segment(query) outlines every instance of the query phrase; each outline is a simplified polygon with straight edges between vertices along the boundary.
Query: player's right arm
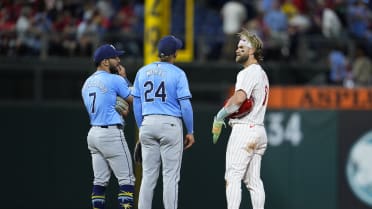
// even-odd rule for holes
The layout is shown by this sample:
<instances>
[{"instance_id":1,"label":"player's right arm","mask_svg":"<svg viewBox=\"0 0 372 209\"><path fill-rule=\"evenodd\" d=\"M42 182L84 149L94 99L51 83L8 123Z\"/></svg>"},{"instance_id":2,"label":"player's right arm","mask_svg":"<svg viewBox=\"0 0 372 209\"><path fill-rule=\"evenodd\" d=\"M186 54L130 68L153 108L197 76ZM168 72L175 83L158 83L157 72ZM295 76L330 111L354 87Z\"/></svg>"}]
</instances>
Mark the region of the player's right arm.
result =
<instances>
[{"instance_id":1,"label":"player's right arm","mask_svg":"<svg viewBox=\"0 0 372 209\"><path fill-rule=\"evenodd\" d=\"M246 70L243 70L238 73L235 87L235 91L233 95L224 106L217 114L215 118L215 122L220 123L222 123L226 117L233 113L237 111L244 101L248 98L248 94L250 95L251 90L247 91L246 89L251 89L251 87L247 88L245 85L251 86L250 85L252 84L247 84L245 83L250 80L245 80L247 76ZM221 131L219 130L214 134L219 136L217 132ZM217 138L219 137L214 137Z\"/></svg>"},{"instance_id":2,"label":"player's right arm","mask_svg":"<svg viewBox=\"0 0 372 209\"><path fill-rule=\"evenodd\" d=\"M111 81L113 84L113 85L115 88L117 95L124 99L128 102L132 103L133 101L133 97L132 99L130 88L129 90L129 85L126 80L122 77L118 75L112 74L113 77Z\"/></svg>"},{"instance_id":3,"label":"player's right arm","mask_svg":"<svg viewBox=\"0 0 372 209\"><path fill-rule=\"evenodd\" d=\"M133 110L136 123L138 128L140 128L143 119L142 112L141 98L134 96L133 99Z\"/></svg>"},{"instance_id":4,"label":"player's right arm","mask_svg":"<svg viewBox=\"0 0 372 209\"><path fill-rule=\"evenodd\" d=\"M246 92L242 90L241 86L237 84L242 82L244 78L243 79L243 74L240 72L237 77L237 83L235 87L238 90L234 92L234 94L228 101L218 112L214 119L212 127L213 141L214 145L218 140L222 130L222 126L226 126L224 120L227 117L233 113L239 110L239 108L245 100L246 100L247 96Z\"/></svg>"},{"instance_id":5,"label":"player's right arm","mask_svg":"<svg viewBox=\"0 0 372 209\"><path fill-rule=\"evenodd\" d=\"M139 83L140 71L141 73L140 69L137 73L133 86L133 90L132 90L131 94L133 97L133 110L136 123L138 128L140 128L143 119L142 112L141 96L141 92L139 86L140 85Z\"/></svg>"},{"instance_id":6,"label":"player's right arm","mask_svg":"<svg viewBox=\"0 0 372 209\"><path fill-rule=\"evenodd\" d=\"M242 104L247 98L247 97L246 93L242 90L237 90L239 91L235 91L233 95L228 101L225 106L226 107L233 106L231 105L236 105L240 107Z\"/></svg>"}]
</instances>

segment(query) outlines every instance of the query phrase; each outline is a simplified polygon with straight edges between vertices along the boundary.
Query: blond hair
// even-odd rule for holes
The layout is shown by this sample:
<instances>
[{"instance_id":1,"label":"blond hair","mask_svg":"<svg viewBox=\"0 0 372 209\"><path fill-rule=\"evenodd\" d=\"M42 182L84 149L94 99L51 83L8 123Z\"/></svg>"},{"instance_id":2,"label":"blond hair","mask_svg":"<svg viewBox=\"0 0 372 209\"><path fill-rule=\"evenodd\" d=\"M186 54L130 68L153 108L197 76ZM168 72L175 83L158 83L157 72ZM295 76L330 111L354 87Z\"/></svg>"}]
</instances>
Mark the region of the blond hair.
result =
<instances>
[{"instance_id":1,"label":"blond hair","mask_svg":"<svg viewBox=\"0 0 372 209\"><path fill-rule=\"evenodd\" d=\"M241 32L237 34L241 37L239 38L244 37L251 43L253 48L255 48L255 52L254 55L255 59L259 62L262 62L263 60L263 43L261 39L255 34L247 30L248 29L243 28Z\"/></svg>"}]
</instances>

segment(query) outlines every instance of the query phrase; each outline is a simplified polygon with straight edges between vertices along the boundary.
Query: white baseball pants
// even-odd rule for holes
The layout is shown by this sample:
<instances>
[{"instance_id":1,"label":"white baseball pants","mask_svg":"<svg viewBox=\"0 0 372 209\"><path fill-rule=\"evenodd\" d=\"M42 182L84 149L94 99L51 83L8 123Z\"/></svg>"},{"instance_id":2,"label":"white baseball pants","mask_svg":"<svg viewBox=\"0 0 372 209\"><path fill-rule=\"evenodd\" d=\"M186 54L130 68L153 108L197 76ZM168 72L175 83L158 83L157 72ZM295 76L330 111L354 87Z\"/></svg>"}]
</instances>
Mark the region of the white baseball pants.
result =
<instances>
[{"instance_id":1,"label":"white baseball pants","mask_svg":"<svg viewBox=\"0 0 372 209\"><path fill-rule=\"evenodd\" d=\"M267 138L264 126L249 124L232 124L232 130L227 147L226 160L225 181L226 179L226 194L228 209L239 209L241 201L241 182L242 179L250 193L252 205L253 209L264 209L265 195L264 187L260 177L261 159L267 147Z\"/></svg>"}]
</instances>

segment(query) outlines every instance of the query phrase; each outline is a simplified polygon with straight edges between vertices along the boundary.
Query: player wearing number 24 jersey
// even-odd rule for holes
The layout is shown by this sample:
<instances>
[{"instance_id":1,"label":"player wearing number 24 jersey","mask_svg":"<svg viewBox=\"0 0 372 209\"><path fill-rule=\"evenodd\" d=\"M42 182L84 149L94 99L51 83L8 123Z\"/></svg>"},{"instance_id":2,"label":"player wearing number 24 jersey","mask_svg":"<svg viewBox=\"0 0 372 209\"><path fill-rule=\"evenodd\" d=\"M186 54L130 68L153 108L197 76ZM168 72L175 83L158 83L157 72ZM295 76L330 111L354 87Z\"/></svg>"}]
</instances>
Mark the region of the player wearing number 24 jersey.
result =
<instances>
[{"instance_id":1,"label":"player wearing number 24 jersey","mask_svg":"<svg viewBox=\"0 0 372 209\"><path fill-rule=\"evenodd\" d=\"M233 95L222 109L217 114L214 119L212 130L213 138L213 142L216 143L220 135L222 127L225 124L224 119L235 113L246 100L252 98L254 102L252 107L249 113L239 118L231 118L228 123L232 128L227 147L226 154L225 176L226 184L227 209L239 209L241 201L241 182L243 181L250 193L252 206L253 209L264 209L265 197L265 193L263 183L260 176L261 160L265 152L267 145L267 137L264 125L264 120L269 94L269 82L267 76L260 63L263 59L262 53L263 47L262 42L257 35L251 33L244 29L239 33L240 39L235 52L236 56L236 62L240 64L244 67L238 74L235 86L235 91Z\"/></svg>"},{"instance_id":2,"label":"player wearing number 24 jersey","mask_svg":"<svg viewBox=\"0 0 372 209\"><path fill-rule=\"evenodd\" d=\"M134 87L133 95L141 99L142 116L159 114L162 115L168 115L176 117L182 117L182 114L179 102L181 100L188 100L192 97L188 87L188 82L184 71L172 64L167 62L155 62L146 66L145 66L138 71Z\"/></svg>"},{"instance_id":3,"label":"player wearing number 24 jersey","mask_svg":"<svg viewBox=\"0 0 372 209\"><path fill-rule=\"evenodd\" d=\"M137 72L133 87L132 94L134 98L133 105L134 114L139 131L139 138L142 148L142 180L140 188L138 204L139 209L152 209L153 192L156 185L161 166L163 171L163 198L164 208L169 209L176 209L178 200L178 183L180 179L180 172L183 150L191 147L194 142L193 129L193 113L190 100L191 98L188 82L185 72L181 69L173 64L177 54L177 50L182 47L182 42L177 38L173 36L165 36L159 41L158 48L160 61L149 64L143 67ZM183 123L185 124L187 133L183 141Z\"/></svg>"}]
</instances>

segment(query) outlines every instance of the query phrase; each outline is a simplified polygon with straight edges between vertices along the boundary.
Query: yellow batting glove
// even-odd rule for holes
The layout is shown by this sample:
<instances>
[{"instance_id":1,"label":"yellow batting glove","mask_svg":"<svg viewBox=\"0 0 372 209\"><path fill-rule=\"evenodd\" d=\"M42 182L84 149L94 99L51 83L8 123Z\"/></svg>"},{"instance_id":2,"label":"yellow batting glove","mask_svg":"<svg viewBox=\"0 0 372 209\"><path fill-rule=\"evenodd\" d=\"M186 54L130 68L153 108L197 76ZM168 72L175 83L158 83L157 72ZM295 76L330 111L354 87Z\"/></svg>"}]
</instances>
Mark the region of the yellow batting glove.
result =
<instances>
[{"instance_id":1,"label":"yellow batting glove","mask_svg":"<svg viewBox=\"0 0 372 209\"><path fill-rule=\"evenodd\" d=\"M222 120L217 120L215 116L212 129L213 139L213 143L216 144L220 135L222 130L222 126L225 126L226 128L225 122Z\"/></svg>"}]
</instances>

